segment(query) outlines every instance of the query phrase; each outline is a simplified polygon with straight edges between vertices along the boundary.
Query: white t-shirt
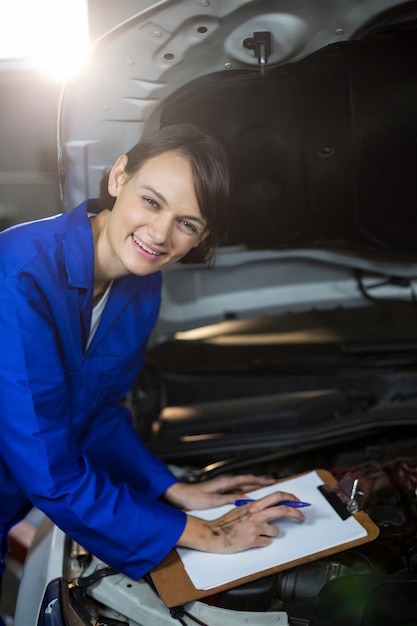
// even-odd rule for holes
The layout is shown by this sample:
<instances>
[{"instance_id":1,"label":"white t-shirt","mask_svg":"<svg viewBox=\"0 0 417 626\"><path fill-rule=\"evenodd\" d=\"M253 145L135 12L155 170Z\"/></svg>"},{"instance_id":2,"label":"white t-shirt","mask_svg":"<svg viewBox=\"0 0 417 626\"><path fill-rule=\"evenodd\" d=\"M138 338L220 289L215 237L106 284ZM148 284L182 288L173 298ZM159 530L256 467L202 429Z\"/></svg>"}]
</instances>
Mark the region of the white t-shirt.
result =
<instances>
[{"instance_id":1,"label":"white t-shirt","mask_svg":"<svg viewBox=\"0 0 417 626\"><path fill-rule=\"evenodd\" d=\"M98 302L93 308L92 312L92 316L89 335L87 345L87 350L90 345L98 327L105 307L108 300L113 281L112 280L103 295Z\"/></svg>"}]
</instances>

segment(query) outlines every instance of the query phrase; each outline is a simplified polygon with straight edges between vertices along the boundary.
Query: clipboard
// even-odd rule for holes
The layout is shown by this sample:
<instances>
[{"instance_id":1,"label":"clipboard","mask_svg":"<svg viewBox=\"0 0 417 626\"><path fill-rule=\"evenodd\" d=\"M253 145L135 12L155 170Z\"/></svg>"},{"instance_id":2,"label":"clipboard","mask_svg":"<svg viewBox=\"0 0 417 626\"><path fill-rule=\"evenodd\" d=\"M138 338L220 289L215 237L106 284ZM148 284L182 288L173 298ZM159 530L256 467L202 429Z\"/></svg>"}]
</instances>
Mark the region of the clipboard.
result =
<instances>
[{"instance_id":1,"label":"clipboard","mask_svg":"<svg viewBox=\"0 0 417 626\"><path fill-rule=\"evenodd\" d=\"M273 487L280 487L280 483L300 484L300 480L312 480L317 481L316 501L319 507L327 507L326 515L330 509L339 530L339 538L334 544L324 549L307 549L295 558L274 563L245 575L236 577L222 584L201 588L194 584L176 548L164 560L164 561L150 572L151 579L162 601L169 607L180 606L275 573L289 569L374 540L379 535L379 530L366 513L357 510L353 493L344 494L340 489L340 484L330 472L320 469L277 481ZM190 550L194 559L198 558L203 571L208 560L219 557L228 560L235 555L220 555ZM360 537L350 538L348 530L349 523L359 530ZM254 560L249 550L237 553L249 563ZM276 522L281 529L284 519L280 519ZM253 551L265 551L269 548L254 548ZM263 489L253 491L262 495ZM290 540L291 528L288 532L288 545ZM320 530L320 519L315 528ZM346 521L346 536L343 536L345 525ZM292 491L285 485L285 491ZM309 499L304 494L301 499ZM340 542L340 532L344 538ZM356 522L348 521L352 517ZM303 523L298 528L303 529ZM315 504L310 508L314 510Z\"/></svg>"}]
</instances>

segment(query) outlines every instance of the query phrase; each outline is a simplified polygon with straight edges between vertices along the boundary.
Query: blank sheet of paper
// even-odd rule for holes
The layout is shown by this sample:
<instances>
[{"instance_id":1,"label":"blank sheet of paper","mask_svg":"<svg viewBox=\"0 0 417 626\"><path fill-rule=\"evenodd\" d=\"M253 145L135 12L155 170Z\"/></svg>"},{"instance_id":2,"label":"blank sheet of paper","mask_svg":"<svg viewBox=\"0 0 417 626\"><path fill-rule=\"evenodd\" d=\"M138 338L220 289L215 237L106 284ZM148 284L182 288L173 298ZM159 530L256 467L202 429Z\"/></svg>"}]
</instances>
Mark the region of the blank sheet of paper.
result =
<instances>
[{"instance_id":1,"label":"blank sheet of paper","mask_svg":"<svg viewBox=\"0 0 417 626\"><path fill-rule=\"evenodd\" d=\"M185 548L177 548L178 554L189 577L196 589L207 590L262 571L291 562L298 559L365 537L367 533L365 528L352 516L343 521L317 488L324 482L315 471L280 482L278 484L259 489L248 495L252 498L259 498L278 490L292 493L301 500L310 502L312 506L302 510L307 520L302 524L289 518L281 518L275 522L280 530L279 536L273 539L269 547L255 548L234 554L221 555L202 552ZM202 511L189 511L192 515L205 519L215 519L232 509L232 504Z\"/></svg>"}]
</instances>

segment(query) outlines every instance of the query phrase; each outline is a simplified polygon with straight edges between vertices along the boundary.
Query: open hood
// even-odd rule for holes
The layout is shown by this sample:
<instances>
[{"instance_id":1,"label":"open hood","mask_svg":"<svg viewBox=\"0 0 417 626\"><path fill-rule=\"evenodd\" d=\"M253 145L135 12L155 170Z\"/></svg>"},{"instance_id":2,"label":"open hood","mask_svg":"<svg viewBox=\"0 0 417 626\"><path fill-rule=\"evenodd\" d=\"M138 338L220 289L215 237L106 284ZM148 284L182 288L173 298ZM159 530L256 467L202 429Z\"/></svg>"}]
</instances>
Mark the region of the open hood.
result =
<instances>
[{"instance_id":1,"label":"open hood","mask_svg":"<svg viewBox=\"0 0 417 626\"><path fill-rule=\"evenodd\" d=\"M417 275L415 235L417 228L417 135L417 3L394 0L269 1L265 0L169 0L157 2L131 2L121 8L114 3L91 2L91 17L111 29L97 39L89 65L62 93L59 121L59 152L63 209L68 209L98 193L100 179L120 153L125 152L143 136L162 125L185 121L202 125L222 139L231 158L233 173L233 220L214 270L177 266L166 270L164 303L159 327L162 334L236 316L311 306L313 287L315 306L326 307L335 305L334 283L339 282L338 305L354 305L364 297L357 274L386 278L390 284L383 297L413 298L412 280Z\"/></svg>"}]
</instances>

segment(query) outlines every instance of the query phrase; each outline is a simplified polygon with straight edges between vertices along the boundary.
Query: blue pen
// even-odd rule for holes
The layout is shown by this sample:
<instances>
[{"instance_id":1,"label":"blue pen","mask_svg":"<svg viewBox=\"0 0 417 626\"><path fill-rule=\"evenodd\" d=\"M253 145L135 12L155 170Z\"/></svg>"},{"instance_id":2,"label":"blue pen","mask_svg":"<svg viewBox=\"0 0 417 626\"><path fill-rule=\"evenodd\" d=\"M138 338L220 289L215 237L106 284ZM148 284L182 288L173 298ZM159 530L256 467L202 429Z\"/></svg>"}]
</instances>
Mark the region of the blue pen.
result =
<instances>
[{"instance_id":1,"label":"blue pen","mask_svg":"<svg viewBox=\"0 0 417 626\"><path fill-rule=\"evenodd\" d=\"M306 507L311 506L311 504L306 502L298 501L282 501L272 506L288 506L292 508L302 508ZM234 502L235 506L240 506L256 501L252 499L241 499Z\"/></svg>"}]
</instances>

